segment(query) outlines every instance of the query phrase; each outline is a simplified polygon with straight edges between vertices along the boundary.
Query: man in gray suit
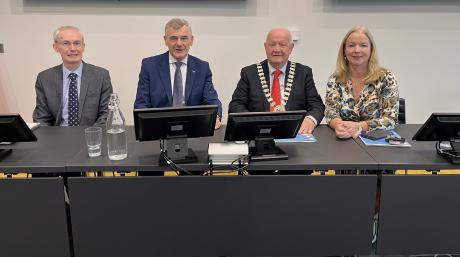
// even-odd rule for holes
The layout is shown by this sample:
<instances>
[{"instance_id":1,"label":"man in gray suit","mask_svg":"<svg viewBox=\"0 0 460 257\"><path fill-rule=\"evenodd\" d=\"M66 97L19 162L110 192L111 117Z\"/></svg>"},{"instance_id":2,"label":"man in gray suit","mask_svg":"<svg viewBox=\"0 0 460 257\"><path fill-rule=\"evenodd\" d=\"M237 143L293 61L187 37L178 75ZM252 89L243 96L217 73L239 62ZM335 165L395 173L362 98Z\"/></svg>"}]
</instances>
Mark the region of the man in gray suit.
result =
<instances>
[{"instance_id":1,"label":"man in gray suit","mask_svg":"<svg viewBox=\"0 0 460 257\"><path fill-rule=\"evenodd\" d=\"M63 64L51 68L41 72L38 74L35 87L36 91L36 105L33 115L34 122L38 122L44 125L61 126L81 126L104 125L108 114L108 104L110 96L113 91L109 73L106 69L82 62L82 58L85 47L84 38L82 34L78 28L71 26L64 26L57 29L54 33L54 42L53 47L55 51L61 55Z\"/></svg>"}]
</instances>

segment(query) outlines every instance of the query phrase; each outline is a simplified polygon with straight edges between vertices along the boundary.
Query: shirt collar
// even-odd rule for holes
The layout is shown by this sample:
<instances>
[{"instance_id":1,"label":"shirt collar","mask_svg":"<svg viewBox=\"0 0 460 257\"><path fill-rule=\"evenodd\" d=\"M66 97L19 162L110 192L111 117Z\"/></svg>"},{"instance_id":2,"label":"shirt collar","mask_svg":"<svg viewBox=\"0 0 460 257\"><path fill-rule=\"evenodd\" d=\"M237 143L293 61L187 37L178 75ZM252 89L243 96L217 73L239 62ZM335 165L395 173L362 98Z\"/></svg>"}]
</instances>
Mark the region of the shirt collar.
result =
<instances>
[{"instance_id":1,"label":"shirt collar","mask_svg":"<svg viewBox=\"0 0 460 257\"><path fill-rule=\"evenodd\" d=\"M72 71L71 71L64 66L66 65L62 65L63 69L63 76L64 78L68 78L68 76L72 73L78 74L77 75L77 77L81 78L83 66L83 61L78 68L76 70Z\"/></svg>"},{"instance_id":2,"label":"shirt collar","mask_svg":"<svg viewBox=\"0 0 460 257\"><path fill-rule=\"evenodd\" d=\"M269 71L270 77L276 69L277 68L275 68L268 62L267 62L269 70ZM284 75L286 73L287 63L282 67L280 68L282 69L278 69L283 72Z\"/></svg>"},{"instance_id":3,"label":"shirt collar","mask_svg":"<svg viewBox=\"0 0 460 257\"><path fill-rule=\"evenodd\" d=\"M173 63L177 62L177 59L172 56L170 52L169 54L169 64L175 64ZM182 60L180 61L184 64L187 65L188 57L188 53L185 58Z\"/></svg>"}]
</instances>

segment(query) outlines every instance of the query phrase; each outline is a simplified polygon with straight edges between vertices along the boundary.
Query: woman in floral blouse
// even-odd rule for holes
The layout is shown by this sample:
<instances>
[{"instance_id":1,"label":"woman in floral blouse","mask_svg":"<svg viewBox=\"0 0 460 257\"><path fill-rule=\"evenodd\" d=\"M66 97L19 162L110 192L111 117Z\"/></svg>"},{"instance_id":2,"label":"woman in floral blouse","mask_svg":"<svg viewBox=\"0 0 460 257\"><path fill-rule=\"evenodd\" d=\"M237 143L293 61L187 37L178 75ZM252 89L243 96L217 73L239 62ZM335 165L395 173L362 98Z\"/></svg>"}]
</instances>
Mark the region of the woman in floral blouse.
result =
<instances>
[{"instance_id":1,"label":"woman in floral blouse","mask_svg":"<svg viewBox=\"0 0 460 257\"><path fill-rule=\"evenodd\" d=\"M374 40L368 29L364 27L354 27L347 33L342 42L338 54L336 70L327 83L327 88L325 100L326 107L325 114L327 123L335 130L335 133L338 138L356 138L362 130L388 129L392 129L397 122L399 103L399 93L397 84L394 74L390 71L379 66L377 58L376 47Z\"/></svg>"}]
</instances>

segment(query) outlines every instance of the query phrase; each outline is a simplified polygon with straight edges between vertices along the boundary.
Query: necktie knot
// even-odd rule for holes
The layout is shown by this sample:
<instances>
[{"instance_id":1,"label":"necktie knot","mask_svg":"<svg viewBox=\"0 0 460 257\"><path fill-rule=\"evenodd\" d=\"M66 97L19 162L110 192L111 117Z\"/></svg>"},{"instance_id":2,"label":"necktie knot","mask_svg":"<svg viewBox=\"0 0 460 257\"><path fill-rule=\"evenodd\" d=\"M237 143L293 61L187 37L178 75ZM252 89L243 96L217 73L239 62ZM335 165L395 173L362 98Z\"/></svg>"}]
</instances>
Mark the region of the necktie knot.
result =
<instances>
[{"instance_id":1,"label":"necktie knot","mask_svg":"<svg viewBox=\"0 0 460 257\"><path fill-rule=\"evenodd\" d=\"M179 61L177 61L176 63L175 61L176 68L179 69L181 68L179 67L181 67L183 63Z\"/></svg>"},{"instance_id":2,"label":"necktie knot","mask_svg":"<svg viewBox=\"0 0 460 257\"><path fill-rule=\"evenodd\" d=\"M69 77L71 81L72 83L72 81L76 81L77 77L77 74L75 73L71 73L70 72Z\"/></svg>"},{"instance_id":3,"label":"necktie knot","mask_svg":"<svg viewBox=\"0 0 460 257\"><path fill-rule=\"evenodd\" d=\"M274 71L273 70L274 78L278 78L280 74L281 75L283 72L281 70L277 69Z\"/></svg>"}]
</instances>

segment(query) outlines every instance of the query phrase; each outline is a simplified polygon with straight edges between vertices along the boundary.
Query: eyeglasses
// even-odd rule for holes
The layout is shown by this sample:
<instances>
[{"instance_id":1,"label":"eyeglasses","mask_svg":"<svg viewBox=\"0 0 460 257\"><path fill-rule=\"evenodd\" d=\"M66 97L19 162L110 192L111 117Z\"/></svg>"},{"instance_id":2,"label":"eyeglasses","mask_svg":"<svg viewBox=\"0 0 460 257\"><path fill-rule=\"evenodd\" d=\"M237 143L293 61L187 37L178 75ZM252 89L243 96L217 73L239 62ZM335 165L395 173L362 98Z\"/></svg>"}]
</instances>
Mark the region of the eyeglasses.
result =
<instances>
[{"instance_id":1,"label":"eyeglasses","mask_svg":"<svg viewBox=\"0 0 460 257\"><path fill-rule=\"evenodd\" d=\"M72 46L72 45L76 48L81 48L83 45L84 44L80 41L76 41L72 42L68 41L63 41L58 43L66 48L68 48Z\"/></svg>"}]
</instances>

